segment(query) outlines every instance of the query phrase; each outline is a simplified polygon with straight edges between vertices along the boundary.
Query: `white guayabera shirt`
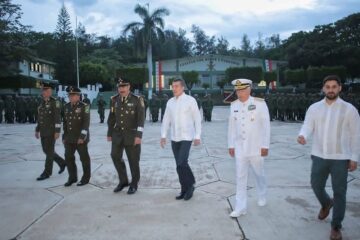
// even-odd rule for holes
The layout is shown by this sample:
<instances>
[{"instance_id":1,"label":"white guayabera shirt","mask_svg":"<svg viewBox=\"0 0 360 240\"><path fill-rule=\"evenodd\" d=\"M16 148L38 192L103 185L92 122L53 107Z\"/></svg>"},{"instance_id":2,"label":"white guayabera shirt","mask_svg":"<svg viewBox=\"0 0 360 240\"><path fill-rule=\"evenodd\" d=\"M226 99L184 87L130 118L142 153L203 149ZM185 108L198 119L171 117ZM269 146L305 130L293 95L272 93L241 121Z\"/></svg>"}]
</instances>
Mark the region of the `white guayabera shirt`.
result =
<instances>
[{"instance_id":1,"label":"white guayabera shirt","mask_svg":"<svg viewBox=\"0 0 360 240\"><path fill-rule=\"evenodd\" d=\"M161 129L161 137L166 138L167 133L170 127L171 129L171 140L176 142L181 141L191 141L195 139L200 139L201 131L201 117L200 112L198 108L196 100L192 97L184 93L177 98L173 96L167 103L166 109L165 111Z\"/></svg>"},{"instance_id":2,"label":"white guayabera shirt","mask_svg":"<svg viewBox=\"0 0 360 240\"><path fill-rule=\"evenodd\" d=\"M303 135L306 140L313 134L313 141L311 154L324 159L360 161L360 117L358 111L354 106L338 97L338 99L330 105L326 103L326 100L324 99L311 105L307 111L304 123L300 131L299 135Z\"/></svg>"}]
</instances>

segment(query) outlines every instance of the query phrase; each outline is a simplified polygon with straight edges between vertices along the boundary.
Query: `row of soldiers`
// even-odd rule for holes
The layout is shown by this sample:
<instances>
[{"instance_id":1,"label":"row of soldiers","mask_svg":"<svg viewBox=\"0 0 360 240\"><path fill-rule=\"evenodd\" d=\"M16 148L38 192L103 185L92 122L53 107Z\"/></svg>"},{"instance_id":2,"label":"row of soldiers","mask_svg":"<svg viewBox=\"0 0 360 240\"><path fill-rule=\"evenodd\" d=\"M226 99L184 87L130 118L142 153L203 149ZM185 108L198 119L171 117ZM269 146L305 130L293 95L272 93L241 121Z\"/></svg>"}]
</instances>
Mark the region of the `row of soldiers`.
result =
<instances>
[{"instance_id":1,"label":"row of soldiers","mask_svg":"<svg viewBox=\"0 0 360 240\"><path fill-rule=\"evenodd\" d=\"M162 122L165 111L167 103L168 99L169 101L169 96L166 94L162 94L162 97L157 96L159 95L153 94L152 99L148 102L145 97L143 97L145 105L145 115L148 107L150 110L150 117L152 122L158 122L159 120L159 111L160 113L160 119ZM205 95L203 100L201 100L198 94L194 94L194 98L196 99L199 110L202 108L203 110L204 120L207 121L211 121L212 112L214 105L213 101L210 94Z\"/></svg>"},{"instance_id":2,"label":"row of soldiers","mask_svg":"<svg viewBox=\"0 0 360 240\"><path fill-rule=\"evenodd\" d=\"M259 94L253 94L257 96L257 97L264 98L268 106L271 121L275 120L284 121L303 121L305 117L305 114L310 105L324 98L323 94L319 93L280 93L270 94L266 95L262 93ZM341 96L342 99L350 103L356 107L360 114L360 95L351 93L342 93Z\"/></svg>"},{"instance_id":3,"label":"row of soldiers","mask_svg":"<svg viewBox=\"0 0 360 240\"><path fill-rule=\"evenodd\" d=\"M38 113L37 108L41 100L41 97L29 96L16 96L14 97L9 95L4 97L0 97L0 123L4 122L7 123L27 123L25 122L33 123L37 122Z\"/></svg>"}]
</instances>

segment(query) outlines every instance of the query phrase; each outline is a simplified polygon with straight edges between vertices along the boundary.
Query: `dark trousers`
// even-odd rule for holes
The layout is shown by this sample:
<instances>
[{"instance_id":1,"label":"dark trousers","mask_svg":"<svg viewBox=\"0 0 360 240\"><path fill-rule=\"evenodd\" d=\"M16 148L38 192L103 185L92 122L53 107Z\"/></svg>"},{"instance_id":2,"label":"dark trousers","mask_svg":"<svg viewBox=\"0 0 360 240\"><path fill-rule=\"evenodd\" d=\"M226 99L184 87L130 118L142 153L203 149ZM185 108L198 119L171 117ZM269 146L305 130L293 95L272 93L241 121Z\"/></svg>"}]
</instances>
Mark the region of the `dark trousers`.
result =
<instances>
[{"instance_id":1,"label":"dark trousers","mask_svg":"<svg viewBox=\"0 0 360 240\"><path fill-rule=\"evenodd\" d=\"M105 110L103 109L99 109L98 111L100 119L100 122L103 123L105 118Z\"/></svg>"},{"instance_id":2,"label":"dark trousers","mask_svg":"<svg viewBox=\"0 0 360 240\"><path fill-rule=\"evenodd\" d=\"M75 152L76 150L79 154L83 169L83 175L81 179L82 182L87 183L89 182L91 174L91 170L90 157L88 152L87 143L82 144L72 143L66 143L64 144L65 148L65 160L66 162L69 175L69 181L77 181L77 167L75 161Z\"/></svg>"},{"instance_id":3,"label":"dark trousers","mask_svg":"<svg viewBox=\"0 0 360 240\"><path fill-rule=\"evenodd\" d=\"M345 215L346 201L347 184L348 168L348 161L344 160L326 160L316 156L312 155L311 184L313 190L322 207L328 206L331 200L325 189L326 182L330 174L331 178L332 187L334 194L334 201L332 222L331 223L332 227L340 228Z\"/></svg>"},{"instance_id":4,"label":"dark trousers","mask_svg":"<svg viewBox=\"0 0 360 240\"><path fill-rule=\"evenodd\" d=\"M43 136L42 135L41 140L42 149L46 156L44 172L46 174L49 176L53 175L52 174L53 165L53 161L55 161L59 166L60 167L64 167L62 166L66 165L65 160L61 157L55 152L55 140L54 136Z\"/></svg>"},{"instance_id":5,"label":"dark trousers","mask_svg":"<svg viewBox=\"0 0 360 240\"><path fill-rule=\"evenodd\" d=\"M128 179L126 167L123 156L124 149L128 158L132 179L130 186L136 188L138 187L138 183L140 179L140 169L139 165L141 149L141 145L125 145L124 142L123 137L116 136L116 132L112 138L112 142L111 155L115 168L118 174L120 183L122 184L126 184L129 182Z\"/></svg>"},{"instance_id":6,"label":"dark trousers","mask_svg":"<svg viewBox=\"0 0 360 240\"><path fill-rule=\"evenodd\" d=\"M177 167L177 171L182 192L186 192L191 186L195 184L195 179L192 171L188 163L189 152L191 147L192 141L178 141L180 142L171 141L172 149L176 162Z\"/></svg>"}]
</instances>

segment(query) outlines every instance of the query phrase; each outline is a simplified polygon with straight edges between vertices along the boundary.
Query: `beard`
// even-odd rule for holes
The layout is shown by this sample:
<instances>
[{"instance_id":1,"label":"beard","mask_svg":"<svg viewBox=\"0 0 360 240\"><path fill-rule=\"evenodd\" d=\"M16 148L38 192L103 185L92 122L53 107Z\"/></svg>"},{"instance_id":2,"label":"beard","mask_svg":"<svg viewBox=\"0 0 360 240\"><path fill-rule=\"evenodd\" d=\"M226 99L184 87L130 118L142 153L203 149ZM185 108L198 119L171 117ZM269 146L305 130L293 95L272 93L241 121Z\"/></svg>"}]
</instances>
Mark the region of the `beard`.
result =
<instances>
[{"instance_id":1,"label":"beard","mask_svg":"<svg viewBox=\"0 0 360 240\"><path fill-rule=\"evenodd\" d=\"M339 94L338 92L337 94L333 92L330 92L325 95L328 100L336 100L334 99L338 98Z\"/></svg>"}]
</instances>

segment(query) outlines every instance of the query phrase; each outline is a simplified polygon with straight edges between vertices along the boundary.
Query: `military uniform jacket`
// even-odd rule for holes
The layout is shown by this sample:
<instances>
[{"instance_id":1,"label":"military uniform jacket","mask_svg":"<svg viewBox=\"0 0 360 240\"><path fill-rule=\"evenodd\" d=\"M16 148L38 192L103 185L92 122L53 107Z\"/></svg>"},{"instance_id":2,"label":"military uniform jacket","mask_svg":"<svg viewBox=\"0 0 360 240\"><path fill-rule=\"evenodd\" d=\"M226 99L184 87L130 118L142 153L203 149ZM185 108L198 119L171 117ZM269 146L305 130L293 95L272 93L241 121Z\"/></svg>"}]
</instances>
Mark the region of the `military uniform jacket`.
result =
<instances>
[{"instance_id":1,"label":"military uniform jacket","mask_svg":"<svg viewBox=\"0 0 360 240\"><path fill-rule=\"evenodd\" d=\"M63 140L68 143L76 143L80 139L84 140L85 142L89 142L90 138L89 134L90 114L90 106L80 101L73 106L70 102L64 105L64 113L63 130L64 128Z\"/></svg>"},{"instance_id":2,"label":"military uniform jacket","mask_svg":"<svg viewBox=\"0 0 360 240\"><path fill-rule=\"evenodd\" d=\"M99 99L97 102L98 108L98 110L104 110L104 109L106 105L106 103L103 99Z\"/></svg>"},{"instance_id":3,"label":"military uniform jacket","mask_svg":"<svg viewBox=\"0 0 360 240\"><path fill-rule=\"evenodd\" d=\"M239 100L236 100L231 103L229 120L228 131L228 147L238 149L240 156L247 157L261 156L261 148L265 148L268 149L270 144L270 126L269 113L265 100L258 98L251 97L244 103Z\"/></svg>"},{"instance_id":4,"label":"military uniform jacket","mask_svg":"<svg viewBox=\"0 0 360 240\"><path fill-rule=\"evenodd\" d=\"M137 96L130 93L123 103L120 95L116 95L111 98L110 112L107 123L108 123L108 129L107 136L112 137L115 132L119 133L123 137L125 145L130 145L134 144L135 137L142 138L145 116L144 109L144 102L142 98Z\"/></svg>"},{"instance_id":5,"label":"military uniform jacket","mask_svg":"<svg viewBox=\"0 0 360 240\"><path fill-rule=\"evenodd\" d=\"M48 101L42 100L41 101L39 106L38 107L38 123L35 130L36 132L40 132L40 135L44 137L45 136L52 136L56 133L60 133L61 125L61 106L59 101L52 97L50 97Z\"/></svg>"}]
</instances>

